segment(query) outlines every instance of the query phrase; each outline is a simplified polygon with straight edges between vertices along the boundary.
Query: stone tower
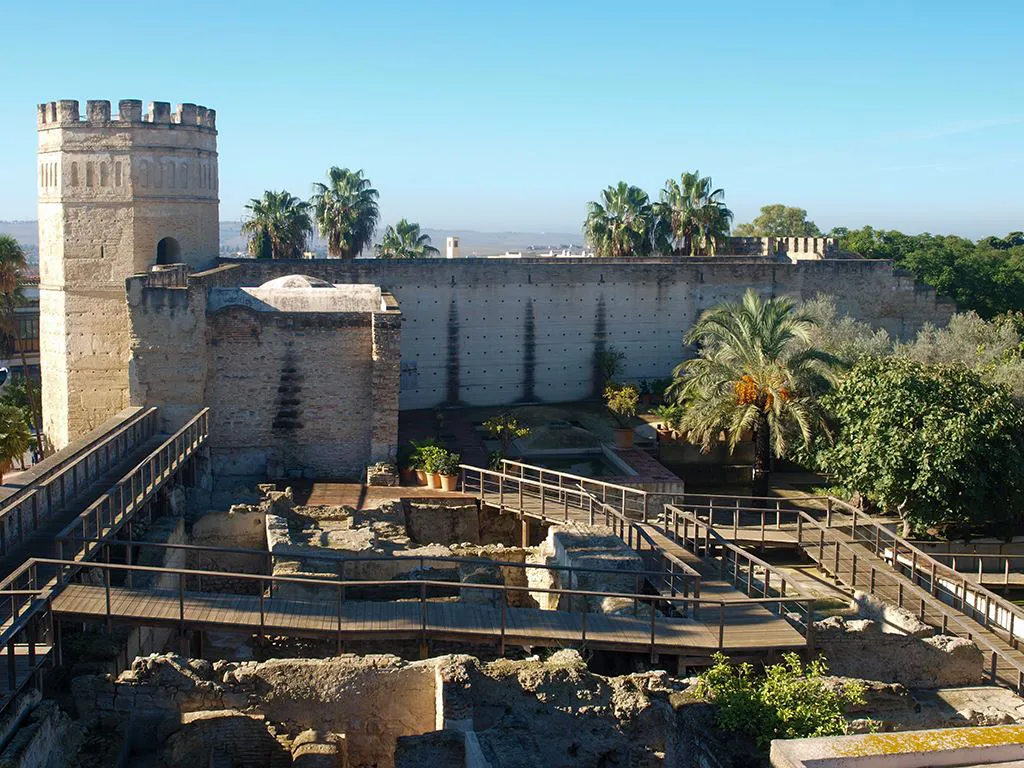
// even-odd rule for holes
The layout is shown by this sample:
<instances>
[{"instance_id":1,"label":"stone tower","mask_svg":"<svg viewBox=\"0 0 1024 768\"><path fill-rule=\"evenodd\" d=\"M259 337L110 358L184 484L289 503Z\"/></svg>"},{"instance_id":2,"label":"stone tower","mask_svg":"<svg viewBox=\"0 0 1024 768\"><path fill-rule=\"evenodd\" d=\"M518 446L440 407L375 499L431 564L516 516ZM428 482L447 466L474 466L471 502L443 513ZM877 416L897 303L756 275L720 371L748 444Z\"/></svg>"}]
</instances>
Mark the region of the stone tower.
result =
<instances>
[{"instance_id":1,"label":"stone tower","mask_svg":"<svg viewBox=\"0 0 1024 768\"><path fill-rule=\"evenodd\" d=\"M78 100L63 100L38 106L38 214L39 226L42 396L45 432L58 449L85 433L128 405L128 320L125 296L125 279L160 264L186 263L195 268L211 261L219 252L217 143L214 110L183 103L173 113L168 102L152 102L144 116L140 100L122 100L113 119L109 101L87 101L85 118L80 115Z\"/></svg>"}]
</instances>

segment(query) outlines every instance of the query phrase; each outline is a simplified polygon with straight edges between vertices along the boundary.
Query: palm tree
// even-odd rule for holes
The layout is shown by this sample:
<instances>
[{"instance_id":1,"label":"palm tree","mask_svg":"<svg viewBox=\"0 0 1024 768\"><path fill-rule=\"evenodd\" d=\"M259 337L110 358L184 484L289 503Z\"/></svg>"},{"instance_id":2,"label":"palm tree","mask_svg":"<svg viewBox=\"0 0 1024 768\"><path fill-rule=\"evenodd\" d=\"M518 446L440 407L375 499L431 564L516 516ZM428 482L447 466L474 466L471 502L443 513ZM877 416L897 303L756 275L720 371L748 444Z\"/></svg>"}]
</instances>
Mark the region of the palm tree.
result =
<instances>
[{"instance_id":1,"label":"palm tree","mask_svg":"<svg viewBox=\"0 0 1024 768\"><path fill-rule=\"evenodd\" d=\"M689 432L707 451L723 432L732 451L745 431L753 431L755 446L753 477L755 488L762 494L766 491L772 453L781 457L787 449L787 438L798 434L808 446L816 430L827 429L816 399L834 382L834 369L840 362L833 356L809 345L810 333L817 321L787 297L774 297L764 301L750 288L739 303L724 303L706 312L686 336L686 343L700 345L699 355L676 366L672 391L678 403L687 407L681 419L681 429Z\"/></svg>"},{"instance_id":2,"label":"palm tree","mask_svg":"<svg viewBox=\"0 0 1024 768\"><path fill-rule=\"evenodd\" d=\"M328 183L313 183L314 192L311 202L315 212L315 220L321 236L328 240L328 255L348 259L354 258L371 243L379 220L378 193L363 176L362 170L354 171L344 168L332 167L327 171Z\"/></svg>"},{"instance_id":3,"label":"palm tree","mask_svg":"<svg viewBox=\"0 0 1024 768\"><path fill-rule=\"evenodd\" d=\"M31 445L31 435L28 427L24 419L24 415L21 409L7 404L0 404L0 482L2 482L3 476L10 468L13 461L22 457Z\"/></svg>"},{"instance_id":4,"label":"palm tree","mask_svg":"<svg viewBox=\"0 0 1024 768\"><path fill-rule=\"evenodd\" d=\"M430 258L439 254L439 250L431 245L431 238L427 235L421 233L420 226L416 223L409 222L403 218L398 221L394 227L389 225L386 229L381 242L376 247L376 258L385 259Z\"/></svg>"},{"instance_id":5,"label":"palm tree","mask_svg":"<svg viewBox=\"0 0 1024 768\"><path fill-rule=\"evenodd\" d=\"M23 250L15 238L4 233L0 238L0 328L12 336L21 359L23 377L33 424L35 428L38 454L41 459L44 455L44 450L41 425L41 411L34 382L30 379L24 343L21 338L21 326L15 310L25 303L22 288L23 273L27 266L26 258Z\"/></svg>"},{"instance_id":6,"label":"palm tree","mask_svg":"<svg viewBox=\"0 0 1024 768\"><path fill-rule=\"evenodd\" d=\"M602 202L589 201L587 216L584 227L586 239L598 256L615 258L648 256L656 250L657 242L661 229L647 194L638 187L620 181L617 185L606 188L601 194Z\"/></svg>"},{"instance_id":7,"label":"palm tree","mask_svg":"<svg viewBox=\"0 0 1024 768\"><path fill-rule=\"evenodd\" d=\"M667 223L677 252L692 255L715 255L726 242L734 214L724 205L724 190L713 188L711 177L701 177L698 171L682 173L679 181L668 179L660 195L660 201L656 206L658 216Z\"/></svg>"},{"instance_id":8,"label":"palm tree","mask_svg":"<svg viewBox=\"0 0 1024 768\"><path fill-rule=\"evenodd\" d=\"M289 259L301 259L308 237L313 232L310 214L311 205L283 190L279 192L267 190L261 199L251 199L245 208L249 212L242 224L241 231L249 236L248 250L250 254L258 258Z\"/></svg>"}]
</instances>

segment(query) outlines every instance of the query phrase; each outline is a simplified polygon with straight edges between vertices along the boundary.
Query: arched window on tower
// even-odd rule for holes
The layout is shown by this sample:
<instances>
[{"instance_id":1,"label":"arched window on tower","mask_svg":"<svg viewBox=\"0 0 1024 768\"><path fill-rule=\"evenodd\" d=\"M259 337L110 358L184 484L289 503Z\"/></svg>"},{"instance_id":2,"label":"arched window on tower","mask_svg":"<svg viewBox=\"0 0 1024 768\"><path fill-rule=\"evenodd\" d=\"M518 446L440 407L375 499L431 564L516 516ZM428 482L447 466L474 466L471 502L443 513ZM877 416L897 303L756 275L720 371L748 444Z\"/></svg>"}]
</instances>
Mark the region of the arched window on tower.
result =
<instances>
[{"instance_id":1,"label":"arched window on tower","mask_svg":"<svg viewBox=\"0 0 1024 768\"><path fill-rule=\"evenodd\" d=\"M181 263L181 250L180 245L176 239L172 237L164 237L157 243L157 264L172 264Z\"/></svg>"}]
</instances>

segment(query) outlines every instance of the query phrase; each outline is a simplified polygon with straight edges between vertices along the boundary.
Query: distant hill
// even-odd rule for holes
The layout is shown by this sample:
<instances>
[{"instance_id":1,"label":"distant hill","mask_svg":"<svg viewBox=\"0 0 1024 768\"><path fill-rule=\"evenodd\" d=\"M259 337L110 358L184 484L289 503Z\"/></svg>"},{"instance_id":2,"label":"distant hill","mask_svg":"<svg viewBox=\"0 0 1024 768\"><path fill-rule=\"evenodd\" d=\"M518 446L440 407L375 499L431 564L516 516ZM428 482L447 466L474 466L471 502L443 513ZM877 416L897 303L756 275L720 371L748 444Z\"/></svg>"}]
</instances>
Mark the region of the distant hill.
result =
<instances>
[{"instance_id":1,"label":"distant hill","mask_svg":"<svg viewBox=\"0 0 1024 768\"><path fill-rule=\"evenodd\" d=\"M458 235L460 239L461 256L478 255L482 256L511 252L534 250L545 251L565 248L580 249L584 243L581 233L544 232L484 232L454 228L450 229L423 229L424 233L430 236L433 244L443 252L447 236ZM13 235L26 249L33 258L37 252L38 244L37 221L0 221L0 232ZM240 221L221 221L220 226L220 242L222 253L245 250L245 240L240 233ZM315 238L312 244L313 250L326 250L326 244L319 238Z\"/></svg>"}]
</instances>

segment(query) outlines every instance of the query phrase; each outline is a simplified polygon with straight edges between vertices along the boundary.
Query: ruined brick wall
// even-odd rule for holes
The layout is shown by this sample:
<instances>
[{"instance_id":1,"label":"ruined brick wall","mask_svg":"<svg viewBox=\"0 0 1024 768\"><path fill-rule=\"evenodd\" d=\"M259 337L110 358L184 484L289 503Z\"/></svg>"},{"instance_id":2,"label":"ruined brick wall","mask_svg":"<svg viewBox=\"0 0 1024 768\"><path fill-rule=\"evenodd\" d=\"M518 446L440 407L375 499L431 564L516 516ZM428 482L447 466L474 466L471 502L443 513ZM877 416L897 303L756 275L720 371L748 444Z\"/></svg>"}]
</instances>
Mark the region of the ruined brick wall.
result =
<instances>
[{"instance_id":1,"label":"ruined brick wall","mask_svg":"<svg viewBox=\"0 0 1024 768\"><path fill-rule=\"evenodd\" d=\"M231 474L267 474L271 476L301 476L358 478L371 458L373 402L373 334L371 314L279 314L254 312L235 306L209 317L209 371L205 404L211 408L211 448L215 466Z\"/></svg>"},{"instance_id":2,"label":"ruined brick wall","mask_svg":"<svg viewBox=\"0 0 1024 768\"><path fill-rule=\"evenodd\" d=\"M38 105L38 207L40 255L40 325L44 428L58 449L128 405L128 321L124 298L124 279L157 263L161 240L163 259L200 265L215 257L219 249L215 112L186 103L172 113L169 103L153 102L144 117L141 102L127 99L119 103L119 114L113 119L108 101L87 101L86 116L79 115L79 102L71 100Z\"/></svg>"},{"instance_id":3,"label":"ruined brick wall","mask_svg":"<svg viewBox=\"0 0 1024 768\"><path fill-rule=\"evenodd\" d=\"M359 479L369 463L394 458L397 447L397 427L401 316L393 297L382 296L380 311L279 311L274 308L236 304L210 304L206 281L190 279L186 287L155 287L146 275L127 280L130 339L129 379L132 402L159 406L167 429L173 429L201 407L210 406L210 446L214 472L219 475Z\"/></svg>"},{"instance_id":4,"label":"ruined brick wall","mask_svg":"<svg viewBox=\"0 0 1024 768\"><path fill-rule=\"evenodd\" d=\"M738 300L749 287L767 296L784 294L807 300L821 293L834 296L839 310L905 338L926 322L945 324L955 307L932 289L893 269L890 262L859 260L808 260L791 264L722 258L699 260L610 261L601 259L495 260L483 259L383 261L308 260L300 262L223 260L225 266L198 277L206 285L255 285L296 271L336 283L373 283L392 293L402 308L401 369L401 409L415 409L449 404L498 405L524 400L565 401L594 395L598 354L612 346L625 353L623 378L666 377L683 357L682 337L703 311L725 300Z\"/></svg>"}]
</instances>

